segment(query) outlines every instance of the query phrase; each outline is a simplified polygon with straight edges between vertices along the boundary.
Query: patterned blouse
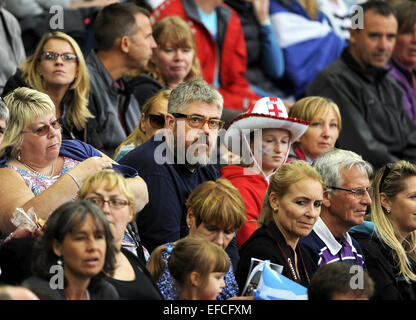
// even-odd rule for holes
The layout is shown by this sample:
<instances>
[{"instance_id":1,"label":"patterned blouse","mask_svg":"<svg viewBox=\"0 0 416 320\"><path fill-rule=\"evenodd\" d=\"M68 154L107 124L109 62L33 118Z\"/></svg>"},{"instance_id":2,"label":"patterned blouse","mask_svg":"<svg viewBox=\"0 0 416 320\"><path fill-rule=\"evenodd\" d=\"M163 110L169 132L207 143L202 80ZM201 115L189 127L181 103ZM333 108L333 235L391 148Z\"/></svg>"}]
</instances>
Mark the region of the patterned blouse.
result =
<instances>
[{"instance_id":1,"label":"patterned blouse","mask_svg":"<svg viewBox=\"0 0 416 320\"><path fill-rule=\"evenodd\" d=\"M5 165L6 168L12 169L16 171L21 175L29 189L33 192L35 196L39 195L42 192L47 189L52 185L63 175L68 171L77 165L80 162L64 156L64 165L59 175L53 176L45 176L39 173L22 169L9 165Z\"/></svg>"},{"instance_id":2,"label":"patterned blouse","mask_svg":"<svg viewBox=\"0 0 416 320\"><path fill-rule=\"evenodd\" d=\"M162 257L164 261L165 265L165 269L157 284L165 300L174 300L178 299L179 294L178 289L179 289L174 279L171 275L168 269L168 259L171 255L166 251L162 251ZM225 287L223 289L221 293L217 298L217 300L225 300L238 295L238 286L234 274L233 270L232 263L230 263L230 268L228 272L224 276ZM175 246L170 242L164 245L171 249Z\"/></svg>"}]
</instances>

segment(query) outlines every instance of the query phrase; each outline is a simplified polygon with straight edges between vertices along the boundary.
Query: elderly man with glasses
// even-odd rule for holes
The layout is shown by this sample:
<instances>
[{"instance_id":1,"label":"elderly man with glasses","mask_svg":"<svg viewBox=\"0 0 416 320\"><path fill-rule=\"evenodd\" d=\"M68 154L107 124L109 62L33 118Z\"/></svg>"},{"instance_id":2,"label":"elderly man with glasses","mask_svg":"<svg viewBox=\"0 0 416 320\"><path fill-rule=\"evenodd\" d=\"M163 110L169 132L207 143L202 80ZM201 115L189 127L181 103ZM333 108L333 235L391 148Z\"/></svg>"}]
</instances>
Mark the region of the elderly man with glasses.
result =
<instances>
[{"instance_id":1,"label":"elderly man with glasses","mask_svg":"<svg viewBox=\"0 0 416 320\"><path fill-rule=\"evenodd\" d=\"M326 264L338 261L364 267L364 257L357 241L351 237L348 231L353 226L362 224L368 208L371 204L371 197L373 190L370 186L370 178L373 172L372 166L359 155L353 152L336 148L323 153L312 163L321 175L326 186L324 194L320 217L315 224L312 232L306 237L300 240L304 248L310 255L314 262L315 270Z\"/></svg>"}]
</instances>

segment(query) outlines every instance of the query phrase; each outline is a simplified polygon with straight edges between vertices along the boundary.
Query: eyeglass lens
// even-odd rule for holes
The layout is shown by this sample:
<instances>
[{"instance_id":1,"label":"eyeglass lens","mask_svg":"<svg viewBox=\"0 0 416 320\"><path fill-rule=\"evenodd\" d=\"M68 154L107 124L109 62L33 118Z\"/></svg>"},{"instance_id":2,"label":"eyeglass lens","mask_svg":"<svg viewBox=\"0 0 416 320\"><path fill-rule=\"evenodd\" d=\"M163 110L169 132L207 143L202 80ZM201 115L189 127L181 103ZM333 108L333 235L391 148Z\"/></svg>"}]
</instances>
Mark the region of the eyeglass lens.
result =
<instances>
[{"instance_id":1,"label":"eyeglass lens","mask_svg":"<svg viewBox=\"0 0 416 320\"><path fill-rule=\"evenodd\" d=\"M54 52L43 52L42 55L43 56L45 60L51 60L55 61L59 58L57 57L61 57L63 61L73 61L77 60L77 56L75 54L69 53L62 53L62 54Z\"/></svg>"},{"instance_id":2,"label":"eyeglass lens","mask_svg":"<svg viewBox=\"0 0 416 320\"><path fill-rule=\"evenodd\" d=\"M51 127L55 129L56 130L61 128L61 124L59 120L55 120L48 125L45 125L40 127L36 129L26 131L22 131L22 133L32 133L41 136L48 134Z\"/></svg>"}]
</instances>

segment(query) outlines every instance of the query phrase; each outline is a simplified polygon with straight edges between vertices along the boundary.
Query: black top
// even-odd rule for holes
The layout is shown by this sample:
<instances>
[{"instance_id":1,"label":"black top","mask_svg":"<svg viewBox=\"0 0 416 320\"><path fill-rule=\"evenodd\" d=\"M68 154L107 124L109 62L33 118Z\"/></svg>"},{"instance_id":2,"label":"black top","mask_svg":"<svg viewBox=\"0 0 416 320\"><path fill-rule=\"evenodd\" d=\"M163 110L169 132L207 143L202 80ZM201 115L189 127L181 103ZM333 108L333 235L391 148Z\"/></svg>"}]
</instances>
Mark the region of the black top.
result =
<instances>
[{"instance_id":1,"label":"black top","mask_svg":"<svg viewBox=\"0 0 416 320\"><path fill-rule=\"evenodd\" d=\"M294 251L286 242L282 234L274 222L272 222L267 226L263 226L255 231L247 241L242 246L240 250L240 260L235 274L240 290L244 288L245 283L247 279L252 257L262 260L270 260L270 262L283 266L282 275L302 285L307 287L312 274L312 263L307 255L303 251L298 243L296 248L297 260L297 267L300 279L293 272L291 265L294 261Z\"/></svg>"},{"instance_id":2,"label":"black top","mask_svg":"<svg viewBox=\"0 0 416 320\"><path fill-rule=\"evenodd\" d=\"M127 250L122 248L121 251L127 258L134 270L135 275L135 279L131 281L127 281L119 280L112 278L108 278L108 282L110 282L116 289L118 293L121 300L164 300L157 286L152 279L150 274L147 270L142 264L136 256Z\"/></svg>"},{"instance_id":3,"label":"black top","mask_svg":"<svg viewBox=\"0 0 416 320\"><path fill-rule=\"evenodd\" d=\"M142 108L146 101L154 95L161 90L165 89L169 89L168 87L161 84L151 76L145 74L141 74L128 81L128 84L131 89L141 108Z\"/></svg>"},{"instance_id":4,"label":"black top","mask_svg":"<svg viewBox=\"0 0 416 320\"><path fill-rule=\"evenodd\" d=\"M37 295L40 300L66 300L65 293L63 289L52 289L50 281L36 276L32 276L24 281L22 285L30 290ZM109 282L104 280L101 284L100 287L93 291L88 288L89 292L89 296L90 300L118 300L119 298L118 294L114 287Z\"/></svg>"},{"instance_id":5,"label":"black top","mask_svg":"<svg viewBox=\"0 0 416 320\"><path fill-rule=\"evenodd\" d=\"M354 232L353 234L354 238L358 241L365 256L365 262L369 275L374 282L375 288L375 292L371 299L374 300L416 300L416 282L407 283L403 277L399 275L399 269L397 265L398 260L395 255L394 251L373 233L371 234L359 232ZM416 270L416 264L410 260L413 271Z\"/></svg>"}]
</instances>

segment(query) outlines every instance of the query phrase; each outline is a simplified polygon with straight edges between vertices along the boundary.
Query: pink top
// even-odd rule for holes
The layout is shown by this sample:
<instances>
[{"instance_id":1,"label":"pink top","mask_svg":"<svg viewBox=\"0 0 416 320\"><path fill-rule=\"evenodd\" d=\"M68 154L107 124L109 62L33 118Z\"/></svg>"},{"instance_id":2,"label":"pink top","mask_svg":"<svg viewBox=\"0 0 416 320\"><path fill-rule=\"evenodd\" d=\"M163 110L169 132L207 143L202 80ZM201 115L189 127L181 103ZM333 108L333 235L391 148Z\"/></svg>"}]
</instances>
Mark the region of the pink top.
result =
<instances>
[{"instance_id":1,"label":"pink top","mask_svg":"<svg viewBox=\"0 0 416 320\"><path fill-rule=\"evenodd\" d=\"M80 162L64 156L64 165L59 175L53 176L44 176L39 173L22 169L9 165L5 165L6 168L12 169L16 171L21 175L24 180L26 184L36 196L48 188L58 180L61 176L74 167Z\"/></svg>"}]
</instances>

